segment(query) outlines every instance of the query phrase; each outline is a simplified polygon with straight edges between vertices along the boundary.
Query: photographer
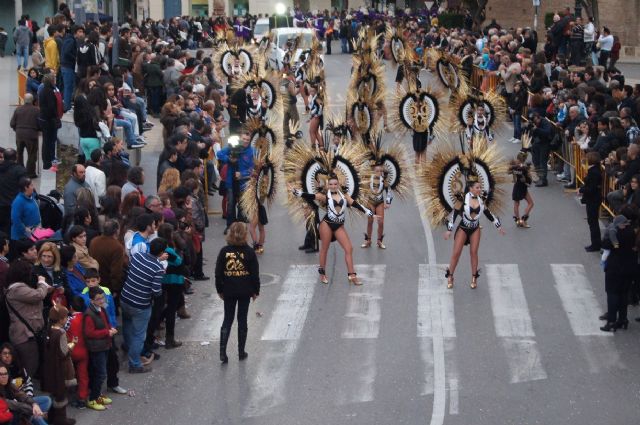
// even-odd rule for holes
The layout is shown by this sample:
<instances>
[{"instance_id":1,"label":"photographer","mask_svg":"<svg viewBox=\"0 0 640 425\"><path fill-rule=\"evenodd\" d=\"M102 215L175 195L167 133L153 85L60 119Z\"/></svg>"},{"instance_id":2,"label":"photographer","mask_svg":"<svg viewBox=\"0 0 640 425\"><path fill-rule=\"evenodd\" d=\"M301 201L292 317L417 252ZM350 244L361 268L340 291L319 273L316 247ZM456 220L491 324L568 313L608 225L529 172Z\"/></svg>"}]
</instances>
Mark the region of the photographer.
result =
<instances>
[{"instance_id":1,"label":"photographer","mask_svg":"<svg viewBox=\"0 0 640 425\"><path fill-rule=\"evenodd\" d=\"M234 142L232 137L229 138L228 145L219 151L217 155L218 159L224 164L228 164L228 170L226 176L225 182L227 189L227 212L226 216L227 226L224 233L226 235L230 225L242 217L241 213L236 211L241 196L250 178L254 168L254 151L251 145L251 138L250 133L246 130L240 131L240 140Z\"/></svg>"},{"instance_id":2,"label":"photographer","mask_svg":"<svg viewBox=\"0 0 640 425\"><path fill-rule=\"evenodd\" d=\"M533 163L539 178L536 187L543 187L548 186L547 177L547 164L551 150L550 146L553 135L553 130L550 122L542 117L539 113L535 113L527 128L530 130L532 138L532 153Z\"/></svg>"}]
</instances>

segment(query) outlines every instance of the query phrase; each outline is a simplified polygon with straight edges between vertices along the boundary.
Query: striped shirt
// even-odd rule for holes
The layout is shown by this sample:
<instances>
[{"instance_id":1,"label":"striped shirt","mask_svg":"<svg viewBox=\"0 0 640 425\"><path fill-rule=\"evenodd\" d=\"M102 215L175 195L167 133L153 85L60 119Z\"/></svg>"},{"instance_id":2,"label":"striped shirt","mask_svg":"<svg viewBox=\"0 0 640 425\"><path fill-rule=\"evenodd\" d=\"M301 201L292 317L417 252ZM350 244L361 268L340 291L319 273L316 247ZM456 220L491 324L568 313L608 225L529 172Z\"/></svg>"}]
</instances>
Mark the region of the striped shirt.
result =
<instances>
[{"instance_id":1,"label":"striped shirt","mask_svg":"<svg viewBox=\"0 0 640 425\"><path fill-rule=\"evenodd\" d=\"M121 294L121 300L130 306L140 309L145 309L151 307L153 296L158 296L162 294L162 281L165 273L164 269L158 258L148 253L134 254L130 262L129 269Z\"/></svg>"}]
</instances>

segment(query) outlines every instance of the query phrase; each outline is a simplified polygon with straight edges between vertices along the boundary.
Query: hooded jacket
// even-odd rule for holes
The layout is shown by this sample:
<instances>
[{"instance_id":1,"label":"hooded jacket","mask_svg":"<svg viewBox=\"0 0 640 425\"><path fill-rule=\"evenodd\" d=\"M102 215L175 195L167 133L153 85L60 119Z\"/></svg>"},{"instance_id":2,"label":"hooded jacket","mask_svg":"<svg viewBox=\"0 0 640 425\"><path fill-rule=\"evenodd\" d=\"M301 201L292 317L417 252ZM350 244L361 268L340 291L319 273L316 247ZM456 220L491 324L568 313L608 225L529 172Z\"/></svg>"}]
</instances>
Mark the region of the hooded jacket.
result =
<instances>
[{"instance_id":1,"label":"hooded jacket","mask_svg":"<svg viewBox=\"0 0 640 425\"><path fill-rule=\"evenodd\" d=\"M44 42L45 66L48 68L56 70L60 68L60 53L56 41L54 37L49 37Z\"/></svg>"},{"instance_id":2,"label":"hooded jacket","mask_svg":"<svg viewBox=\"0 0 640 425\"><path fill-rule=\"evenodd\" d=\"M27 171L25 167L13 161L4 161L0 163L0 207L10 207L13 201L19 192L18 183L21 177L27 176Z\"/></svg>"},{"instance_id":3,"label":"hooded jacket","mask_svg":"<svg viewBox=\"0 0 640 425\"><path fill-rule=\"evenodd\" d=\"M74 36L68 33L63 39L60 62L62 68L67 68L75 70L76 66L77 50L77 42Z\"/></svg>"}]
</instances>

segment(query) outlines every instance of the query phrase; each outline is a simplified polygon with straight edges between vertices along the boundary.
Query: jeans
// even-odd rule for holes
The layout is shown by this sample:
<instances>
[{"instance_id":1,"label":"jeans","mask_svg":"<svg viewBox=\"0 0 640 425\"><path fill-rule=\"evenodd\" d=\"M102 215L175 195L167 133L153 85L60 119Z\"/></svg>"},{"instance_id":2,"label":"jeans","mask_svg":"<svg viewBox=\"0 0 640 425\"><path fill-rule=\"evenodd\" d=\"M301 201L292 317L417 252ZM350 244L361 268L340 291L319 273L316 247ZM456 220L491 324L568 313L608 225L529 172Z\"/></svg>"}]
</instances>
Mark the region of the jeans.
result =
<instances>
[{"instance_id":1,"label":"jeans","mask_svg":"<svg viewBox=\"0 0 640 425\"><path fill-rule=\"evenodd\" d=\"M128 349L129 366L133 368L138 368L142 366L140 356L143 348L146 335L147 326L151 316L151 307L140 309L131 306L125 302L121 303L123 326L123 336Z\"/></svg>"},{"instance_id":2,"label":"jeans","mask_svg":"<svg viewBox=\"0 0 640 425\"><path fill-rule=\"evenodd\" d=\"M247 330L247 320L250 301L251 297L237 297L225 296L224 301L224 316L222 328L229 330L231 329L234 319L236 304L238 305L237 316L239 330Z\"/></svg>"},{"instance_id":3,"label":"jeans","mask_svg":"<svg viewBox=\"0 0 640 425\"><path fill-rule=\"evenodd\" d=\"M135 136L139 136L139 127L138 118L135 112L131 111L127 109L121 109L120 111L120 115L121 115L123 119L127 120L131 125L134 132Z\"/></svg>"},{"instance_id":4,"label":"jeans","mask_svg":"<svg viewBox=\"0 0 640 425\"><path fill-rule=\"evenodd\" d=\"M517 112L515 112L512 117L513 117L514 137L514 138L519 139L521 138L522 130L521 119L522 119L521 115Z\"/></svg>"},{"instance_id":5,"label":"jeans","mask_svg":"<svg viewBox=\"0 0 640 425\"><path fill-rule=\"evenodd\" d=\"M52 399L48 396L35 396L33 398L40 408L43 414L48 412L51 408L52 404ZM31 422L34 425L47 425L48 422L42 417L37 417L39 418L32 417Z\"/></svg>"},{"instance_id":6,"label":"jeans","mask_svg":"<svg viewBox=\"0 0 640 425\"><path fill-rule=\"evenodd\" d=\"M151 112L154 114L159 114L162 106L162 87L147 87L148 100Z\"/></svg>"},{"instance_id":7,"label":"jeans","mask_svg":"<svg viewBox=\"0 0 640 425\"><path fill-rule=\"evenodd\" d=\"M89 366L90 378L90 389L89 400L96 400L100 397L103 384L107 376L107 360L109 349L104 351L92 352L89 353L90 368Z\"/></svg>"},{"instance_id":8,"label":"jeans","mask_svg":"<svg viewBox=\"0 0 640 425\"><path fill-rule=\"evenodd\" d=\"M601 66L605 67L605 70L609 68L607 68L607 63L610 57L611 53L610 51L601 50L600 53L598 64Z\"/></svg>"},{"instance_id":9,"label":"jeans","mask_svg":"<svg viewBox=\"0 0 640 425\"><path fill-rule=\"evenodd\" d=\"M548 143L537 143L532 146L532 153L533 163L537 173L541 181L546 182L547 180L547 172L548 168L547 164L550 152L550 147Z\"/></svg>"},{"instance_id":10,"label":"jeans","mask_svg":"<svg viewBox=\"0 0 640 425\"><path fill-rule=\"evenodd\" d=\"M344 55L344 53L348 53L348 42L347 38L340 38L341 44L341 51Z\"/></svg>"},{"instance_id":11,"label":"jeans","mask_svg":"<svg viewBox=\"0 0 640 425\"><path fill-rule=\"evenodd\" d=\"M139 131L142 132L142 127L141 129L142 124L147 121L147 110L146 101L140 97L136 97L136 101L134 102L127 98L124 99L124 106L131 111L134 111L138 117Z\"/></svg>"},{"instance_id":12,"label":"jeans","mask_svg":"<svg viewBox=\"0 0 640 425\"><path fill-rule=\"evenodd\" d=\"M16 46L16 58L18 67L23 66L21 67L25 69L29 68L28 67L29 51L29 46ZM22 66L21 64L21 58L22 60Z\"/></svg>"},{"instance_id":13,"label":"jeans","mask_svg":"<svg viewBox=\"0 0 640 425\"><path fill-rule=\"evenodd\" d=\"M123 119L119 119L115 118L114 121L115 125L123 128L124 136L127 146L133 145L136 141L136 137L132 127L131 122Z\"/></svg>"},{"instance_id":14,"label":"jeans","mask_svg":"<svg viewBox=\"0 0 640 425\"><path fill-rule=\"evenodd\" d=\"M184 285L180 284L163 284L163 289L166 299L166 305L162 314L165 319L165 330L166 340L169 341L174 340L175 334L175 328L176 314L182 299L182 294L184 290Z\"/></svg>"},{"instance_id":15,"label":"jeans","mask_svg":"<svg viewBox=\"0 0 640 425\"><path fill-rule=\"evenodd\" d=\"M65 112L71 109L71 105L73 93L75 88L76 75L74 69L62 67L61 71L63 79L63 109Z\"/></svg>"}]
</instances>

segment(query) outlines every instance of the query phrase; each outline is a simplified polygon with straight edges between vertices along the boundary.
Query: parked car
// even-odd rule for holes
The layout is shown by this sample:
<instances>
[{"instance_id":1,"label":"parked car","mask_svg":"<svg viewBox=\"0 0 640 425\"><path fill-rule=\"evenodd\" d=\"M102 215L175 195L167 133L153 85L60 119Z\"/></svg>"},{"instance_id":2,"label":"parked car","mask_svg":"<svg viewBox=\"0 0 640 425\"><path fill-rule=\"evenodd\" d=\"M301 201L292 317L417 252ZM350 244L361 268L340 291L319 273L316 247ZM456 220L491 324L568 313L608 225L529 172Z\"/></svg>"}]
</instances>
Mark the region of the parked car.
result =
<instances>
[{"instance_id":1,"label":"parked car","mask_svg":"<svg viewBox=\"0 0 640 425\"><path fill-rule=\"evenodd\" d=\"M290 40L295 40L299 34L302 34L301 42L294 54L293 60L298 61L301 53L305 50L311 48L313 37L315 33L315 30L310 28L299 28L288 27L284 28L276 28L271 31L271 52L269 56L269 64L271 68L281 70L283 67L283 59L285 55L286 44ZM323 41L322 43L323 51L325 45ZM321 55L321 61L323 61L323 55Z\"/></svg>"}]
</instances>

